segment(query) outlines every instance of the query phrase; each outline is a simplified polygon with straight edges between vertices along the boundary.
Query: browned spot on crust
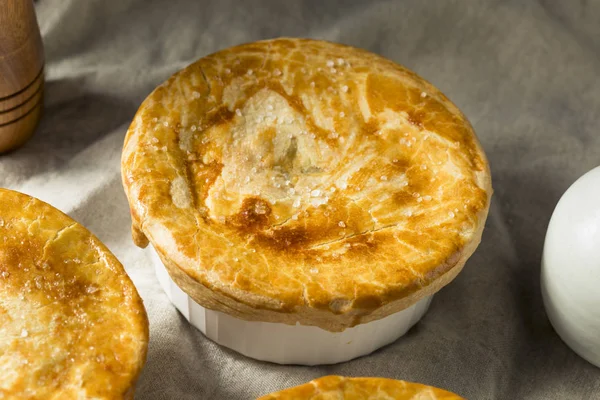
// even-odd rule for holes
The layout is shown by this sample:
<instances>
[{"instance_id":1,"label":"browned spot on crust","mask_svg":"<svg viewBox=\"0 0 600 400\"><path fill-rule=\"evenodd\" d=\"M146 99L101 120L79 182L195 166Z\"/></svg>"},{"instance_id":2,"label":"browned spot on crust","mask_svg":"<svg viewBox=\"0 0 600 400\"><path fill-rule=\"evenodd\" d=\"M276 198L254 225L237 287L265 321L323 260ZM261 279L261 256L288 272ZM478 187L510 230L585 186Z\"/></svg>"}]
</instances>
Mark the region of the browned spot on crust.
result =
<instances>
[{"instance_id":1,"label":"browned spot on crust","mask_svg":"<svg viewBox=\"0 0 600 400\"><path fill-rule=\"evenodd\" d=\"M403 190L402 190L393 194L393 198L394 204L397 204L397 206L402 207L408 205L412 203L416 203L416 199L412 194L407 191Z\"/></svg>"},{"instance_id":2,"label":"browned spot on crust","mask_svg":"<svg viewBox=\"0 0 600 400\"><path fill-rule=\"evenodd\" d=\"M230 121L234 115L234 111L230 111L227 107L223 106L218 106L212 110L206 113L206 114L203 118L203 126L211 126L216 125Z\"/></svg>"},{"instance_id":3,"label":"browned spot on crust","mask_svg":"<svg viewBox=\"0 0 600 400\"><path fill-rule=\"evenodd\" d=\"M426 118L425 114L423 111L415 110L409 110L411 111L407 111L408 117L408 121L412 124L418 127L422 128L423 126L423 122L424 118Z\"/></svg>"},{"instance_id":4,"label":"browned spot on crust","mask_svg":"<svg viewBox=\"0 0 600 400\"><path fill-rule=\"evenodd\" d=\"M210 188L214 183L216 179L220 176L223 165L217 162L212 162L208 164L204 164L201 162L196 162L191 165L191 172L194 177L195 187L198 198L204 202L208 195Z\"/></svg>"},{"instance_id":5,"label":"browned spot on crust","mask_svg":"<svg viewBox=\"0 0 600 400\"><path fill-rule=\"evenodd\" d=\"M270 204L266 200L259 198L252 197L244 199L239 212L233 216L228 218L229 223L244 231L254 231L260 229L268 224L272 209Z\"/></svg>"},{"instance_id":6,"label":"browned spot on crust","mask_svg":"<svg viewBox=\"0 0 600 400\"><path fill-rule=\"evenodd\" d=\"M404 172L408 170L409 167L410 169L411 164L410 160L408 158L401 156L396 156L398 157L392 159L392 166L400 172Z\"/></svg>"},{"instance_id":7,"label":"browned spot on crust","mask_svg":"<svg viewBox=\"0 0 600 400\"><path fill-rule=\"evenodd\" d=\"M260 234L256 236L258 242L271 248L280 251L297 251L301 249L312 242L315 238L310 231L303 227L296 226L294 227L284 227L274 230L267 234Z\"/></svg>"}]
</instances>

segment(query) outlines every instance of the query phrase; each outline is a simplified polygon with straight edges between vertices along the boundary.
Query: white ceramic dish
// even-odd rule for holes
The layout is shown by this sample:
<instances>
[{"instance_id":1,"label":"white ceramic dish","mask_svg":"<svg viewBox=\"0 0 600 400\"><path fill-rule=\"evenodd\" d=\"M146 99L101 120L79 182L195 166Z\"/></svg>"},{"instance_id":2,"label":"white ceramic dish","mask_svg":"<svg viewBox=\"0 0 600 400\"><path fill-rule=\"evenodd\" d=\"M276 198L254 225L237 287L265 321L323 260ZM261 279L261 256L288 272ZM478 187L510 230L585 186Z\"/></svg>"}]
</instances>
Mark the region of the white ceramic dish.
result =
<instances>
[{"instance_id":1,"label":"white ceramic dish","mask_svg":"<svg viewBox=\"0 0 600 400\"><path fill-rule=\"evenodd\" d=\"M212 341L252 358L282 364L316 365L340 363L368 354L398 339L423 317L429 306L432 296L424 298L407 309L379 320L349 328L342 332L330 332L317 327L241 320L220 312L207 309L196 303L173 282L154 249L151 249L152 258L158 280L170 300L189 322Z\"/></svg>"},{"instance_id":2,"label":"white ceramic dish","mask_svg":"<svg viewBox=\"0 0 600 400\"><path fill-rule=\"evenodd\" d=\"M564 194L557 205L550 222L547 233L543 252L541 276L541 288L547 314L556 331L566 344L582 357L600 368L600 166L579 178Z\"/></svg>"}]
</instances>

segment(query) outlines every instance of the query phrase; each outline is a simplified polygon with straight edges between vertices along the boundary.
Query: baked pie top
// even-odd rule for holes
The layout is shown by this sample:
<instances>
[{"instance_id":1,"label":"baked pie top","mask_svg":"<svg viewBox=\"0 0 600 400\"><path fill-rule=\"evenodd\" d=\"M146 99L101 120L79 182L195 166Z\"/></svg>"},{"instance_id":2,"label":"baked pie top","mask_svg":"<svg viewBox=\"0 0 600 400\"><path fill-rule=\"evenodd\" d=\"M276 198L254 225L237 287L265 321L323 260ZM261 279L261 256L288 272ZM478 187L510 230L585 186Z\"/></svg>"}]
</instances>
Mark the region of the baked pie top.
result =
<instances>
[{"instance_id":1,"label":"baked pie top","mask_svg":"<svg viewBox=\"0 0 600 400\"><path fill-rule=\"evenodd\" d=\"M135 382L145 361L148 338L148 322L144 306L133 284L118 261L101 242L86 229L58 210L39 200L14 191L0 188L0 398L15 399L132 399Z\"/></svg>"},{"instance_id":2,"label":"baked pie top","mask_svg":"<svg viewBox=\"0 0 600 400\"><path fill-rule=\"evenodd\" d=\"M132 214L134 241L143 248L150 239L175 281L200 304L245 319L315 325L334 331L389 315L438 290L456 276L479 242L492 192L488 163L468 120L441 92L412 72L388 60L366 51L329 42L299 39L277 39L236 46L205 57L177 73L151 93L142 104L127 133L122 158L122 175Z\"/></svg>"},{"instance_id":3,"label":"baked pie top","mask_svg":"<svg viewBox=\"0 0 600 400\"><path fill-rule=\"evenodd\" d=\"M326 376L301 385L262 397L257 400L332 400L336 399L357 400L462 400L462 397L444 390L420 384L397 380L382 378L349 378L338 376Z\"/></svg>"}]
</instances>

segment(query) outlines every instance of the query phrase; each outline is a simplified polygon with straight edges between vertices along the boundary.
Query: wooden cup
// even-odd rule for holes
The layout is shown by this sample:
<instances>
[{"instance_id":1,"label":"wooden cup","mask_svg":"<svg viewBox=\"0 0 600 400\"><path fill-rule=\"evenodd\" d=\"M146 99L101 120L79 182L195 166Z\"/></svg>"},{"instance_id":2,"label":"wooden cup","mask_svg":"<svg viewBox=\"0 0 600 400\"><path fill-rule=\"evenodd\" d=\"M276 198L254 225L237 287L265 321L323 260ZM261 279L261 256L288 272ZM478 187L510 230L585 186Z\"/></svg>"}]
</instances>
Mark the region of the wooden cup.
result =
<instances>
[{"instance_id":1,"label":"wooden cup","mask_svg":"<svg viewBox=\"0 0 600 400\"><path fill-rule=\"evenodd\" d=\"M16 148L26 142L33 133L40 119L43 103L43 86L44 81L43 66L43 46L39 28L36 18L32 0L0 0L0 153L7 152Z\"/></svg>"}]
</instances>

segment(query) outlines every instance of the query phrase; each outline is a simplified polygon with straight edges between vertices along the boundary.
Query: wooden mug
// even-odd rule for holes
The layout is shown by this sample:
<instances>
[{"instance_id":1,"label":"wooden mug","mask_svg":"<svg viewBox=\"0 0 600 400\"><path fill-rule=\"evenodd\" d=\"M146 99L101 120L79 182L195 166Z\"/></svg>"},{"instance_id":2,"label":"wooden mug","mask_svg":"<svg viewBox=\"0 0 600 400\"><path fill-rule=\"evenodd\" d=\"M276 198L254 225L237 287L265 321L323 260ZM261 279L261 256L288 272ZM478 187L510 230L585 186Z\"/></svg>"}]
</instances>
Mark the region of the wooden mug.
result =
<instances>
[{"instance_id":1,"label":"wooden mug","mask_svg":"<svg viewBox=\"0 0 600 400\"><path fill-rule=\"evenodd\" d=\"M39 121L42 112L44 75L43 71L44 61L42 40L36 18L32 0L0 0L0 154L14 149L25 143L33 133Z\"/></svg>"}]
</instances>

